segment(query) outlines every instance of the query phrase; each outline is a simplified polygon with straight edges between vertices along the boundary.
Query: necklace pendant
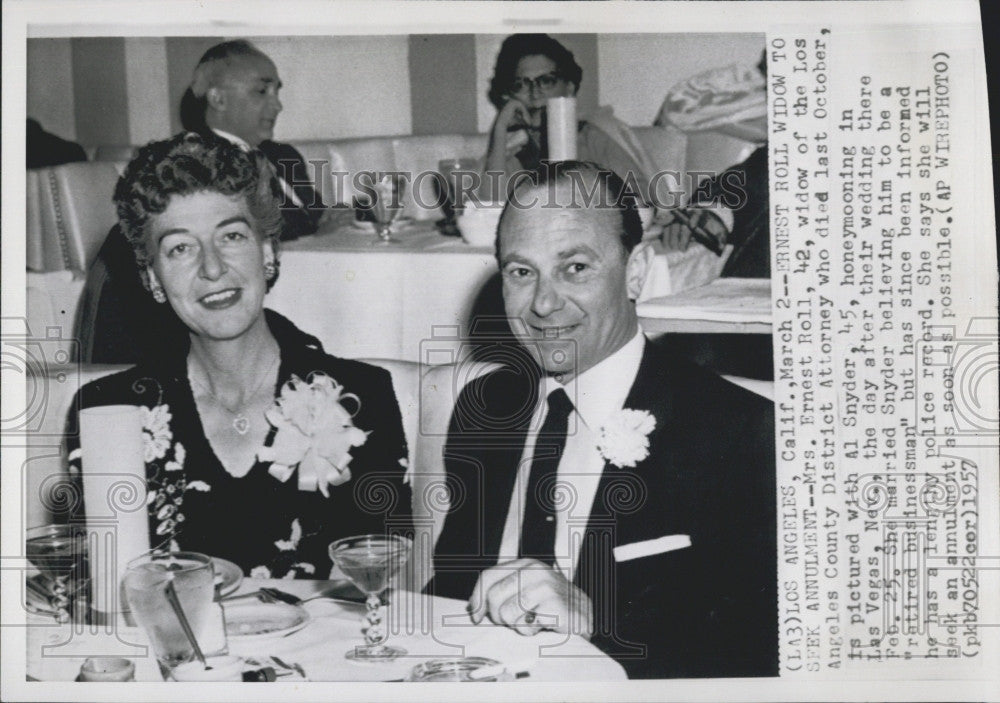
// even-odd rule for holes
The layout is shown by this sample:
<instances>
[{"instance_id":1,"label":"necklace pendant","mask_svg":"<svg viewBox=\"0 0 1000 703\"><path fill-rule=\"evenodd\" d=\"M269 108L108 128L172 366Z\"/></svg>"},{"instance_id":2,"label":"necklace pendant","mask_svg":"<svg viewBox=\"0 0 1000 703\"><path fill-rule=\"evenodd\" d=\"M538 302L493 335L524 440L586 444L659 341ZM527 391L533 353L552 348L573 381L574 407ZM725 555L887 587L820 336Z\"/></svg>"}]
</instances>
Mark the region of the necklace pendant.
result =
<instances>
[{"instance_id":1,"label":"necklace pendant","mask_svg":"<svg viewBox=\"0 0 1000 703\"><path fill-rule=\"evenodd\" d=\"M249 420L246 416L241 413L235 416L232 423L234 430L241 435L245 435L249 430L250 425Z\"/></svg>"}]
</instances>

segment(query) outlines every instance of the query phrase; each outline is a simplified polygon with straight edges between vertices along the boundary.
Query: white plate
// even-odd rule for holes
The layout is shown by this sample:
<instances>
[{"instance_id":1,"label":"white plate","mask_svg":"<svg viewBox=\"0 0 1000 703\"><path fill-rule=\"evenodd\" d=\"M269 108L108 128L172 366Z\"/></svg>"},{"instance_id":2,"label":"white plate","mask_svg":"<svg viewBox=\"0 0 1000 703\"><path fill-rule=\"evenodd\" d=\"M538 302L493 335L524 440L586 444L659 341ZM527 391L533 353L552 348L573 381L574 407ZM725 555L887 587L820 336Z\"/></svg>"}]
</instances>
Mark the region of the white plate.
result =
<instances>
[{"instance_id":1,"label":"white plate","mask_svg":"<svg viewBox=\"0 0 1000 703\"><path fill-rule=\"evenodd\" d=\"M220 585L219 589L222 596L228 595L236 591L243 580L243 573L239 566L232 562L218 557L212 557L215 574L215 581L217 585Z\"/></svg>"},{"instance_id":2,"label":"white plate","mask_svg":"<svg viewBox=\"0 0 1000 703\"><path fill-rule=\"evenodd\" d=\"M256 601L243 602L238 601L224 606L227 637L245 642L276 638L291 634L304 627L310 620L310 614L302 607L285 603L263 603Z\"/></svg>"}]
</instances>

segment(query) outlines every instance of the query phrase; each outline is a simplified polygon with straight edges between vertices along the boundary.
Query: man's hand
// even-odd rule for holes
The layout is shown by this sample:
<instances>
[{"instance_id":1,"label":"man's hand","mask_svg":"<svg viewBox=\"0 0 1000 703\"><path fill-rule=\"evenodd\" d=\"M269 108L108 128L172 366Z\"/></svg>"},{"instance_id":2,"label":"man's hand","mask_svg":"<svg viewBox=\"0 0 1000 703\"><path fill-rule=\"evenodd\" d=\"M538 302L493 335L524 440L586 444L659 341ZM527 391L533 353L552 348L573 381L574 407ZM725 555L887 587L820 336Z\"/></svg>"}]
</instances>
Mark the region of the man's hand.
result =
<instances>
[{"instance_id":1,"label":"man's hand","mask_svg":"<svg viewBox=\"0 0 1000 703\"><path fill-rule=\"evenodd\" d=\"M672 218L664 227L661 237L665 251L686 251L693 236L692 227L697 226L723 246L727 240L732 221L732 212L722 206L716 208L679 208L668 211Z\"/></svg>"},{"instance_id":2,"label":"man's hand","mask_svg":"<svg viewBox=\"0 0 1000 703\"><path fill-rule=\"evenodd\" d=\"M487 616L495 623L508 626L523 635L533 635L544 629L571 634L577 634L589 639L593 631L593 609L589 597L565 578L561 572L537 560L523 558L501 564L483 571L470 599L469 607L472 620L478 624Z\"/></svg>"}]
</instances>

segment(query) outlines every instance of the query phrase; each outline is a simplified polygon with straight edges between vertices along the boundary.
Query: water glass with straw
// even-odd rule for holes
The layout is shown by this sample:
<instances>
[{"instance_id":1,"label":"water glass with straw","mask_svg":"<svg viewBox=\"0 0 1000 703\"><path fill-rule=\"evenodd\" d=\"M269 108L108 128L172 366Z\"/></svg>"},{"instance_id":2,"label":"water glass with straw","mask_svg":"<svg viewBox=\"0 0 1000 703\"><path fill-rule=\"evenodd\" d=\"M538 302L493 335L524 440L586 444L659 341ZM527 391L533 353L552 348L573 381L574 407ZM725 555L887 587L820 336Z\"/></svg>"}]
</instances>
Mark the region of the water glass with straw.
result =
<instances>
[{"instance_id":1,"label":"water glass with straw","mask_svg":"<svg viewBox=\"0 0 1000 703\"><path fill-rule=\"evenodd\" d=\"M197 637L204 643L213 623L214 570L210 557L192 552L149 553L129 563L124 580L126 597L135 619L147 634L161 668L168 670L198 657ZM184 618L178 617L178 612L183 613Z\"/></svg>"}]
</instances>

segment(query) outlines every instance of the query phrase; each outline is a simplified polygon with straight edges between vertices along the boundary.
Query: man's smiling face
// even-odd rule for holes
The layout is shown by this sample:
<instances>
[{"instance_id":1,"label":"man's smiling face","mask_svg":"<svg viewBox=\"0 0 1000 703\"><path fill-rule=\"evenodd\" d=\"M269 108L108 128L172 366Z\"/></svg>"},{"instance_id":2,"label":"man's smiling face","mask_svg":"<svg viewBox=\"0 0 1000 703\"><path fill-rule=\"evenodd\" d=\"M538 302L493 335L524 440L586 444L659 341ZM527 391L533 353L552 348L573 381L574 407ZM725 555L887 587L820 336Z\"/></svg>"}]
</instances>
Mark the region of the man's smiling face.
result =
<instances>
[{"instance_id":1,"label":"man's smiling face","mask_svg":"<svg viewBox=\"0 0 1000 703\"><path fill-rule=\"evenodd\" d=\"M553 192L536 188L518 193L518 202L528 203L537 198L538 204L524 209L512 207L504 215L499 234L499 254L506 314L510 318L519 318L524 324L513 324L516 332L529 350L537 351L538 361L548 373L568 380L592 367L619 349L635 335L638 326L634 305L630 299L630 279L641 258L627 254L619 236L622 226L621 213L614 208L578 207L542 208ZM554 191L558 203L571 203L570 183L558 183Z\"/></svg>"}]
</instances>

